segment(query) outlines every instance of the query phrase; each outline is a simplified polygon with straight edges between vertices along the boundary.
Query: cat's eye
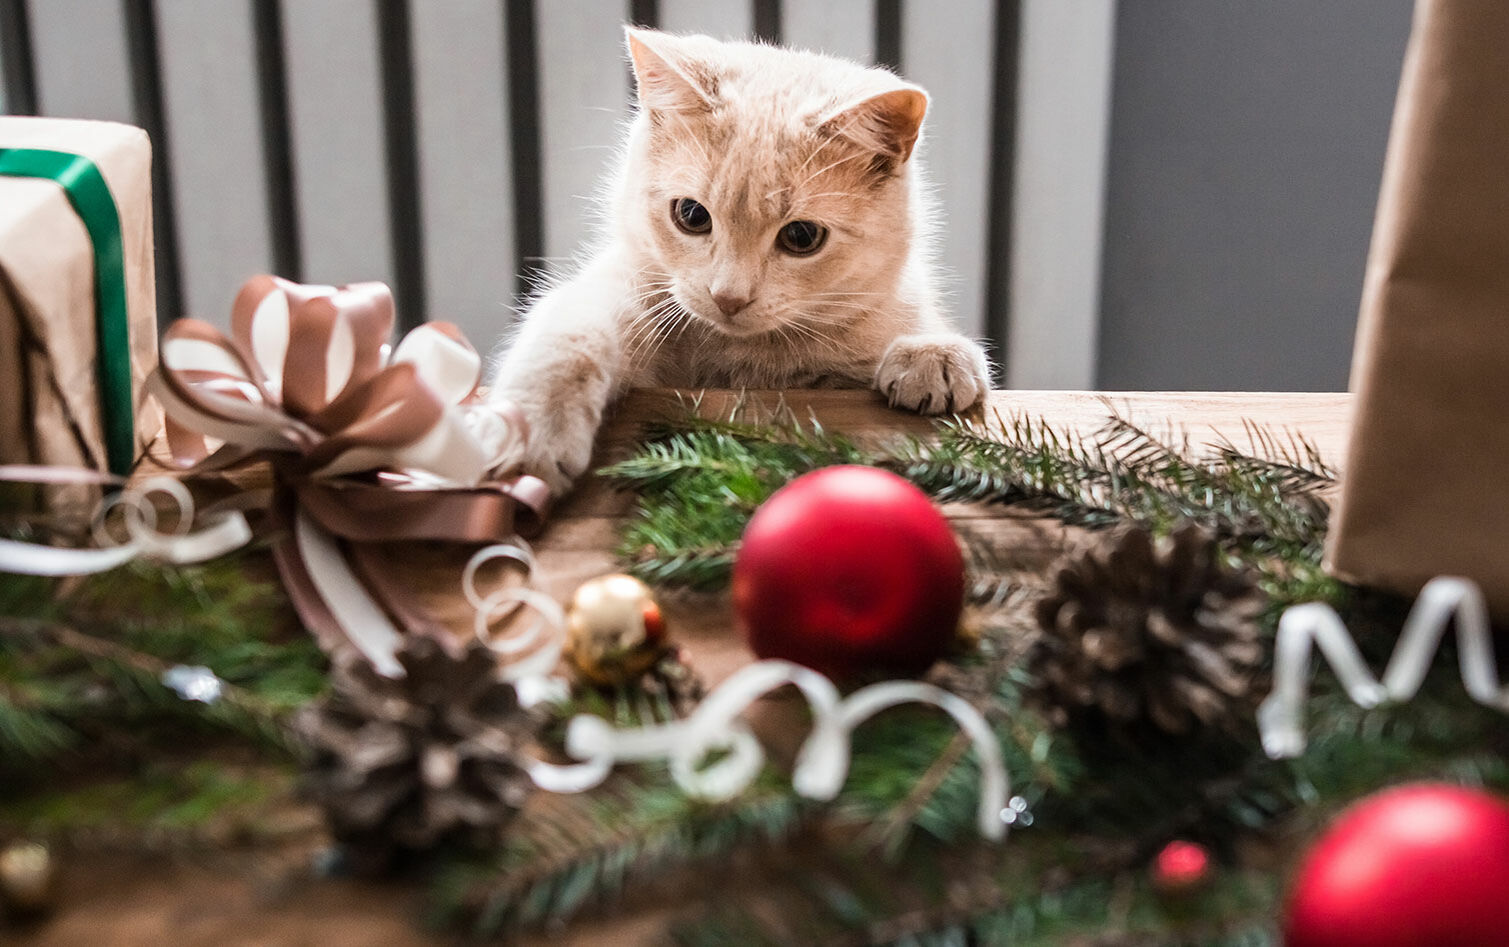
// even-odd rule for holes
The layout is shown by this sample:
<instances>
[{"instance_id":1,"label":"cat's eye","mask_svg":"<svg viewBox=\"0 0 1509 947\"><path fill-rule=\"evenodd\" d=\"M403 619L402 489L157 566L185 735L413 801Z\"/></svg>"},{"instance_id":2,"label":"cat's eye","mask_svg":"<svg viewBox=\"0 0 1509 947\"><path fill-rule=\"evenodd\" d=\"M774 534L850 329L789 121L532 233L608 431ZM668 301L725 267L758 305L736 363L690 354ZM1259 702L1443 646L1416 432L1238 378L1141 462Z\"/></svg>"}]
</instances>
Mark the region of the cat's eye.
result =
<instances>
[{"instance_id":1,"label":"cat's eye","mask_svg":"<svg viewBox=\"0 0 1509 947\"><path fill-rule=\"evenodd\" d=\"M689 198L680 198L672 201L671 208L672 218L678 228L687 234L698 235L709 233L712 228L711 216L708 210L696 200Z\"/></svg>"},{"instance_id":2,"label":"cat's eye","mask_svg":"<svg viewBox=\"0 0 1509 947\"><path fill-rule=\"evenodd\" d=\"M809 255L821 248L825 241L828 233L827 228L811 221L798 220L787 223L777 234L777 243L782 249L791 254L801 256Z\"/></svg>"}]
</instances>

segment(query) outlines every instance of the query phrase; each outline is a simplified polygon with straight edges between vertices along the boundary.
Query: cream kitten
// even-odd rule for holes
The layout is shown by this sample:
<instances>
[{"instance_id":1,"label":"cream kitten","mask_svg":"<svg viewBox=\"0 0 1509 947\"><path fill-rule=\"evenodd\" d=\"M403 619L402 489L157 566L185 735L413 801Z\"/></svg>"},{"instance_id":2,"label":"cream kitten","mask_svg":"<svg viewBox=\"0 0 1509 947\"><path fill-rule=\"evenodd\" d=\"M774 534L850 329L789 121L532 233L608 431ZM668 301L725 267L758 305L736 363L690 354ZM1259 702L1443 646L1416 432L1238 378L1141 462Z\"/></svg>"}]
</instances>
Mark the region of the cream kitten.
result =
<instances>
[{"instance_id":1,"label":"cream kitten","mask_svg":"<svg viewBox=\"0 0 1509 947\"><path fill-rule=\"evenodd\" d=\"M629 28L627 37L640 103L606 199L607 233L577 272L534 299L492 385L493 397L518 403L532 426L520 466L562 492L586 469L605 406L628 388L646 386L764 388L873 386L894 405L930 414L968 409L989 389L987 360L979 345L948 327L931 281L927 232L932 214L913 155L928 102L926 93L885 71L805 52Z\"/></svg>"}]
</instances>

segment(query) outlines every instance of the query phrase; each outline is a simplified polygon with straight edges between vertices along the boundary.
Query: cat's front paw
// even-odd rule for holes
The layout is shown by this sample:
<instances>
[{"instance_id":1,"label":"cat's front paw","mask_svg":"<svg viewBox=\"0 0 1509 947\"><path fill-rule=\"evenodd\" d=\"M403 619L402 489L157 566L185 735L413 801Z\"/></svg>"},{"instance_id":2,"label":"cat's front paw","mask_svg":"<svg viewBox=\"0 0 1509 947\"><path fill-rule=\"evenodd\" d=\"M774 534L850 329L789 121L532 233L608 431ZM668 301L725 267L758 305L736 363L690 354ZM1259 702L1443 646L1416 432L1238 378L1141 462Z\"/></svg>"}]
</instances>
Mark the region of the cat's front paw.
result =
<instances>
[{"instance_id":1,"label":"cat's front paw","mask_svg":"<svg viewBox=\"0 0 1509 947\"><path fill-rule=\"evenodd\" d=\"M927 414L949 413L967 410L982 399L990 387L988 363L978 343L953 333L899 336L885 351L876 372L875 388L884 395L893 407L901 407Z\"/></svg>"},{"instance_id":2,"label":"cat's front paw","mask_svg":"<svg viewBox=\"0 0 1509 947\"><path fill-rule=\"evenodd\" d=\"M535 476L547 483L553 497L559 499L568 492L572 484L589 466L594 446L591 428L573 430L571 425L559 423L546 412L528 413L510 405L506 410L506 424L495 424L473 432L483 446L494 458L492 476L503 478L524 474Z\"/></svg>"},{"instance_id":3,"label":"cat's front paw","mask_svg":"<svg viewBox=\"0 0 1509 947\"><path fill-rule=\"evenodd\" d=\"M586 472L590 464L595 441L589 432L585 435L555 428L549 424L532 428L518 467L522 472L536 476L548 485L554 498L559 499L567 493L576 479Z\"/></svg>"}]
</instances>

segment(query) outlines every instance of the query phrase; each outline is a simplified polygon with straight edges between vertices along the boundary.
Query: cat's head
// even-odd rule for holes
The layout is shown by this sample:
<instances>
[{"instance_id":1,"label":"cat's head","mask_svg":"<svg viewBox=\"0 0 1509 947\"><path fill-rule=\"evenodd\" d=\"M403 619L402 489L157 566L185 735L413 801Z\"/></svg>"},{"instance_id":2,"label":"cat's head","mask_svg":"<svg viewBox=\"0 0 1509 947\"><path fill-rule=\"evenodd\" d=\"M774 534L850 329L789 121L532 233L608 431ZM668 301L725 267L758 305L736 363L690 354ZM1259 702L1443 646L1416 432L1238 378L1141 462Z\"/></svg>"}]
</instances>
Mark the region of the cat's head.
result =
<instances>
[{"instance_id":1,"label":"cat's head","mask_svg":"<svg viewBox=\"0 0 1509 947\"><path fill-rule=\"evenodd\" d=\"M915 233L912 160L928 102L925 92L890 73L823 56L758 45L629 28L626 36L641 105L631 132L620 211L655 276L681 307L732 336L753 336L795 324L841 326L885 306L908 259Z\"/></svg>"}]
</instances>

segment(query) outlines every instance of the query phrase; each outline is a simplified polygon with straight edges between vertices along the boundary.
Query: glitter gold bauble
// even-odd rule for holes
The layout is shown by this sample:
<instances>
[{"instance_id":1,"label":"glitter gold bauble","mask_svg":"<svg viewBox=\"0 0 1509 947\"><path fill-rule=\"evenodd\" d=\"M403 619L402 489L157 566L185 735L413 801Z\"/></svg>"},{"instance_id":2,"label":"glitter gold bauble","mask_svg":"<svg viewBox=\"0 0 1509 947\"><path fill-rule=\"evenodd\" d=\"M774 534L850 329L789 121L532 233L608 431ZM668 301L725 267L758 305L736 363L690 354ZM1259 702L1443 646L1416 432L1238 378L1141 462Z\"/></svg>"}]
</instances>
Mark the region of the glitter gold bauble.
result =
<instances>
[{"instance_id":1,"label":"glitter gold bauble","mask_svg":"<svg viewBox=\"0 0 1509 947\"><path fill-rule=\"evenodd\" d=\"M577 589L568 609L566 654L571 663L584 678L596 684L618 686L637 680L654 666L665 650L665 624L661 610L648 587L638 579L624 574L613 574L591 579Z\"/></svg>"}]
</instances>

